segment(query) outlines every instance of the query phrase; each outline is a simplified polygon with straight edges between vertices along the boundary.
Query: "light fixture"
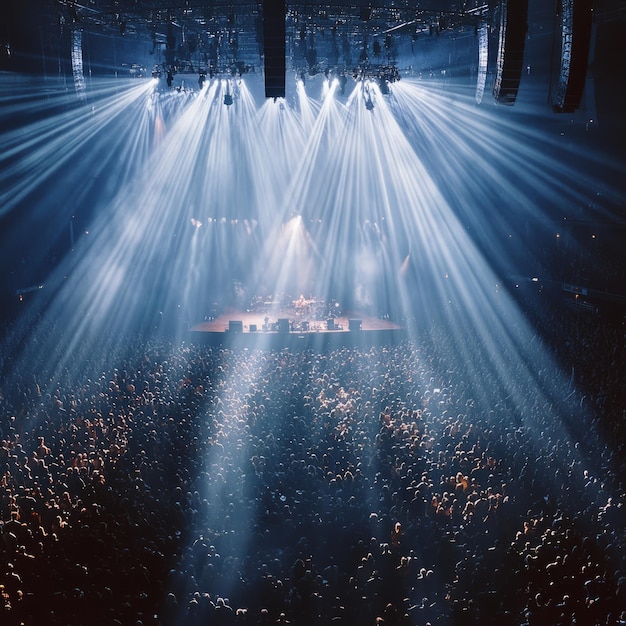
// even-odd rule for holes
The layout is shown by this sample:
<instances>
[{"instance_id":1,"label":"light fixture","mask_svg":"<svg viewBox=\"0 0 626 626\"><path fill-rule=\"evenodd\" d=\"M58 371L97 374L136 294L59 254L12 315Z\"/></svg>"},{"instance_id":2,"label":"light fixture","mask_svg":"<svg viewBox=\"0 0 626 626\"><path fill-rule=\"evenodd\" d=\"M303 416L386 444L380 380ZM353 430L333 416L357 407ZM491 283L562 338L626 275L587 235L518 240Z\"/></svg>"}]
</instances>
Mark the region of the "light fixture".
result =
<instances>
[{"instance_id":1,"label":"light fixture","mask_svg":"<svg viewBox=\"0 0 626 626\"><path fill-rule=\"evenodd\" d=\"M362 88L362 93L365 105L365 107L368 111L372 111L375 105L373 101L369 82L362 80L361 82L363 87Z\"/></svg>"},{"instance_id":2,"label":"light fixture","mask_svg":"<svg viewBox=\"0 0 626 626\"><path fill-rule=\"evenodd\" d=\"M224 96L224 100L223 101L224 105L229 106L233 104L233 98L231 93L230 92L230 81L227 80L226 85L226 92Z\"/></svg>"}]
</instances>

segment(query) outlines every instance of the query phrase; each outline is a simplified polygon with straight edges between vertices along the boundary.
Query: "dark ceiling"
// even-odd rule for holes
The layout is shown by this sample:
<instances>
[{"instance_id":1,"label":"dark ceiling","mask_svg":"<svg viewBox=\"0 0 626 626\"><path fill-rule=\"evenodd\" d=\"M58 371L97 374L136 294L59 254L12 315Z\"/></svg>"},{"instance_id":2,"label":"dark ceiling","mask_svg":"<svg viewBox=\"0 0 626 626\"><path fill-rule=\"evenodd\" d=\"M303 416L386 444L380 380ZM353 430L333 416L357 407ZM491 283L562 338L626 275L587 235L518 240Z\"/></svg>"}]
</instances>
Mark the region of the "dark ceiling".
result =
<instances>
[{"instance_id":1,"label":"dark ceiling","mask_svg":"<svg viewBox=\"0 0 626 626\"><path fill-rule=\"evenodd\" d=\"M255 32L258 18L262 11L262 2L244 1L229 2L204 0L83 0L75 2L71 0L30 0L32 8L45 17L49 26L53 27L60 22L80 24L83 28L105 32L123 32L126 36L155 37L159 43L166 43L168 25L172 24L187 36L209 37L222 29L234 29ZM460 24L475 23L480 17L491 11L497 3L492 0L466 0L462 2L447 0L408 1L392 2L357 0L344 1L336 0L330 3L311 2L303 1L287 2L287 23L293 27L304 25L329 28L368 22L373 29L393 29L405 24L416 30L426 30L442 21L448 29ZM17 14L24 5L23 0L9 0L13 12Z\"/></svg>"},{"instance_id":2,"label":"dark ceiling","mask_svg":"<svg viewBox=\"0 0 626 626\"><path fill-rule=\"evenodd\" d=\"M262 2L208 0L4 0L0 14L0 70L52 74L60 59L68 57L68 41L70 30L81 29L89 72L117 73L124 67L139 65L150 71L153 65L164 65L173 58L196 69L216 54L224 65L235 61L242 65L257 66L262 64ZM427 70L440 64L437 54L448 57L448 70L460 65L465 72L467 62L457 44L462 38L475 36L477 27L486 23L496 38L500 0L335 0L325 3L297 0L286 4L287 67L297 70L314 66L320 71L332 66L346 71L365 54L372 55L377 45L381 61L389 61L399 67ZM561 0L528 0L528 37L554 35ZM594 0L594 20L597 25L619 24L623 33L626 16L626 0ZM616 39L613 55L623 57L622 47ZM550 62L545 56L534 59L535 71L539 61ZM424 41L438 41L438 49ZM313 49L317 58L307 55Z\"/></svg>"}]
</instances>

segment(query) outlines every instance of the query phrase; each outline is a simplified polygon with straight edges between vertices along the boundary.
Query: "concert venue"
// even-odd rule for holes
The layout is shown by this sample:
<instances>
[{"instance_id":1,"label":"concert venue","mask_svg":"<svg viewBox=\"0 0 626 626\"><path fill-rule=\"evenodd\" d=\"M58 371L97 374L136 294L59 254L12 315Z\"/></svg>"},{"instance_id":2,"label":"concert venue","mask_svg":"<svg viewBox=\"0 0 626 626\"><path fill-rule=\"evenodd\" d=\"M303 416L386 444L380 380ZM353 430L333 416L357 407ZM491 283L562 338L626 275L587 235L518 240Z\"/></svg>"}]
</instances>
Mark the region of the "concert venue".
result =
<instances>
[{"instance_id":1,"label":"concert venue","mask_svg":"<svg viewBox=\"0 0 626 626\"><path fill-rule=\"evenodd\" d=\"M295 0L4 0L0 16L0 624L31 626L232 626L621 625L626 623L626 168L624 102L626 4L621 0Z\"/></svg>"}]
</instances>

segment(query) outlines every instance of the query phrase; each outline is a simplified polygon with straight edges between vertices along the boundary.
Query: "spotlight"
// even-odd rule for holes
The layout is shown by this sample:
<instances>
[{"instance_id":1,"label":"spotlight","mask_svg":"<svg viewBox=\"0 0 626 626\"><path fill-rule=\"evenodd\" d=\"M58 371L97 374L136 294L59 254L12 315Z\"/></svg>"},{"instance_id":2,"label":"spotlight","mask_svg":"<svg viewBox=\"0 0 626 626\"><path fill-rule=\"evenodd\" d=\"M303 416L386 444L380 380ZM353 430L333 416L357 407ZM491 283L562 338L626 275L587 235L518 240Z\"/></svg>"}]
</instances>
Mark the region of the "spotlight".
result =
<instances>
[{"instance_id":1,"label":"spotlight","mask_svg":"<svg viewBox=\"0 0 626 626\"><path fill-rule=\"evenodd\" d=\"M238 74L237 73L241 76L249 72L250 68L250 66L241 61L236 61L234 64L234 74Z\"/></svg>"},{"instance_id":2,"label":"spotlight","mask_svg":"<svg viewBox=\"0 0 626 626\"><path fill-rule=\"evenodd\" d=\"M224 105L229 106L233 104L233 98L231 93L230 92L230 83L231 82L227 81L226 86L226 92L224 96Z\"/></svg>"},{"instance_id":3,"label":"spotlight","mask_svg":"<svg viewBox=\"0 0 626 626\"><path fill-rule=\"evenodd\" d=\"M344 95L345 93L345 89L347 82L347 78L343 73L339 78L339 83L341 94Z\"/></svg>"},{"instance_id":4,"label":"spotlight","mask_svg":"<svg viewBox=\"0 0 626 626\"><path fill-rule=\"evenodd\" d=\"M371 91L368 83L363 82L364 87L363 88L363 97L365 102L365 106L368 111L372 111L374 108L374 103L372 99Z\"/></svg>"}]
</instances>

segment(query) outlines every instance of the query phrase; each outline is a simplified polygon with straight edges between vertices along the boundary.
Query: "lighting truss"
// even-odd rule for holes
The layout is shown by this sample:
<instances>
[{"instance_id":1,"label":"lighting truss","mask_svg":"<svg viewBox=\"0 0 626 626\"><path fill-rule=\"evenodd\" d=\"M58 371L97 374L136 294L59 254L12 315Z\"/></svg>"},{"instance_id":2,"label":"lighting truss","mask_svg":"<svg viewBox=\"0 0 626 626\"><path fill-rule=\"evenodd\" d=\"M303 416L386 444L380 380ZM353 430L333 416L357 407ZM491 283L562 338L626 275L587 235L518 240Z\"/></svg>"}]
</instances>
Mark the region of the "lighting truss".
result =
<instances>
[{"instance_id":1,"label":"lighting truss","mask_svg":"<svg viewBox=\"0 0 626 626\"><path fill-rule=\"evenodd\" d=\"M401 76L399 71L395 65L389 65L387 66L371 66L358 68L353 74L353 78L358 81L359 80L376 82L380 84L385 83L391 84L400 80Z\"/></svg>"}]
</instances>

